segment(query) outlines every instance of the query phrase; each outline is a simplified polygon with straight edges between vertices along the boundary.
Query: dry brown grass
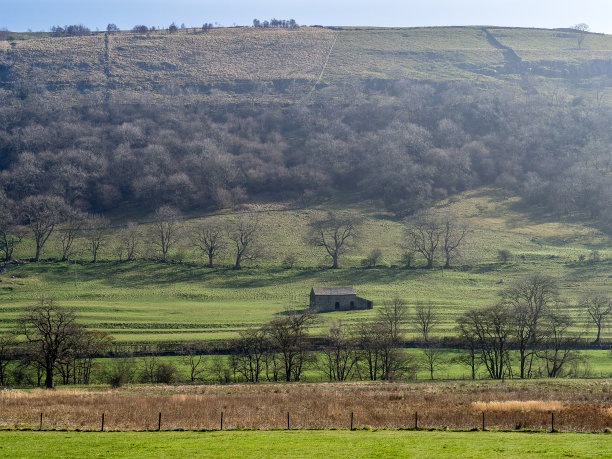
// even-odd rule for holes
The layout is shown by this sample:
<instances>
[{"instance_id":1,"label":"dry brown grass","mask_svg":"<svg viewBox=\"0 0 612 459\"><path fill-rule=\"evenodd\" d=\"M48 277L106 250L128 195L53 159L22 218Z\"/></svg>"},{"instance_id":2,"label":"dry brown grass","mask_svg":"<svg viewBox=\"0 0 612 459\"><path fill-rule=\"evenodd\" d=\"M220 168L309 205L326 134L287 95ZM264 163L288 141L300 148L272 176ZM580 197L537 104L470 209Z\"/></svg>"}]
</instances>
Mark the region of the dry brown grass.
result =
<instances>
[{"instance_id":1,"label":"dry brown grass","mask_svg":"<svg viewBox=\"0 0 612 459\"><path fill-rule=\"evenodd\" d=\"M514 400L509 400L505 401L473 402L472 406L475 410L482 411L499 411L512 412L516 411L525 412L533 411L534 412L544 412L559 411L563 408L563 404L558 401L552 401L530 400L526 401Z\"/></svg>"},{"instance_id":2,"label":"dry brown grass","mask_svg":"<svg viewBox=\"0 0 612 459\"><path fill-rule=\"evenodd\" d=\"M538 385L505 385L493 383L387 384L354 383L334 384L199 386L136 386L113 390L58 390L4 391L0 393L0 426L7 428L38 428L40 412L44 413L44 428L94 430L100 429L101 414L105 412L105 428L111 430L141 430L157 428L158 413L162 412L162 429L219 429L220 415L224 412L224 429L273 429L286 427L286 413L290 412L291 428L347 428L353 411L356 427L389 428L408 428L414 426L414 414L418 411L419 427L469 429L480 426L482 410L487 412L487 428L512 429L518 428L541 429L550 428L550 411L555 411L555 427L562 430L582 431L601 430L612 426L611 400L603 381L594 389L562 392L554 386L544 390Z\"/></svg>"}]
</instances>

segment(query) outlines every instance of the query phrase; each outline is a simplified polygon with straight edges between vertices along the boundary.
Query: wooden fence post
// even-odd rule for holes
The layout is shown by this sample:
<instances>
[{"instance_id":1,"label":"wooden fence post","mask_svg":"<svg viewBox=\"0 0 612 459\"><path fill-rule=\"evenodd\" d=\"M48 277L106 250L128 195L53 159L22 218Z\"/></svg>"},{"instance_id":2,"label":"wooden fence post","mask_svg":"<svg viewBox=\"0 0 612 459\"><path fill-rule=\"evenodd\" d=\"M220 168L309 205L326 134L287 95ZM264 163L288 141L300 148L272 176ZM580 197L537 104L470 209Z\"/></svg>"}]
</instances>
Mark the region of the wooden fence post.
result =
<instances>
[{"instance_id":1,"label":"wooden fence post","mask_svg":"<svg viewBox=\"0 0 612 459\"><path fill-rule=\"evenodd\" d=\"M223 430L223 412L221 412L220 423L220 430Z\"/></svg>"},{"instance_id":2,"label":"wooden fence post","mask_svg":"<svg viewBox=\"0 0 612 459\"><path fill-rule=\"evenodd\" d=\"M417 430L418 428L418 413L416 410L415 412L414 429Z\"/></svg>"},{"instance_id":3,"label":"wooden fence post","mask_svg":"<svg viewBox=\"0 0 612 459\"><path fill-rule=\"evenodd\" d=\"M554 432L555 431L554 424L554 412L555 411L551 412L551 432Z\"/></svg>"},{"instance_id":4,"label":"wooden fence post","mask_svg":"<svg viewBox=\"0 0 612 459\"><path fill-rule=\"evenodd\" d=\"M104 411L102 414L101 431L104 431L104 427L105 417Z\"/></svg>"},{"instance_id":5,"label":"wooden fence post","mask_svg":"<svg viewBox=\"0 0 612 459\"><path fill-rule=\"evenodd\" d=\"M353 426L354 414L355 413L351 412L350 421L350 428L351 432L353 430Z\"/></svg>"},{"instance_id":6,"label":"wooden fence post","mask_svg":"<svg viewBox=\"0 0 612 459\"><path fill-rule=\"evenodd\" d=\"M290 414L288 410L287 415L287 430L291 429L290 428Z\"/></svg>"},{"instance_id":7,"label":"wooden fence post","mask_svg":"<svg viewBox=\"0 0 612 459\"><path fill-rule=\"evenodd\" d=\"M483 410L482 415L482 431L485 431L486 430L485 423L485 413Z\"/></svg>"},{"instance_id":8,"label":"wooden fence post","mask_svg":"<svg viewBox=\"0 0 612 459\"><path fill-rule=\"evenodd\" d=\"M160 431L161 430L161 426L162 414L163 413L159 412L158 423L158 429L156 430Z\"/></svg>"},{"instance_id":9,"label":"wooden fence post","mask_svg":"<svg viewBox=\"0 0 612 459\"><path fill-rule=\"evenodd\" d=\"M39 430L42 430L43 420L43 414L41 411L40 416L40 421Z\"/></svg>"}]
</instances>

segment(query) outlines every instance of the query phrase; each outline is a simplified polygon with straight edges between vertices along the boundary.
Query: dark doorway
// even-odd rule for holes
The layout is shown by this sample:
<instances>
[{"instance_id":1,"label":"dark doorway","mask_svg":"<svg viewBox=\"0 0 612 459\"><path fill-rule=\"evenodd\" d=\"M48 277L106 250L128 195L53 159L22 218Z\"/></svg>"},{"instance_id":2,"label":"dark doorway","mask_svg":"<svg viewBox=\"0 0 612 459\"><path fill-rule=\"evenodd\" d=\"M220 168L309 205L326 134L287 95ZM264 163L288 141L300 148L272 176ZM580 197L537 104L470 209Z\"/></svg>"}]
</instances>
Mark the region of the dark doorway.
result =
<instances>
[{"instance_id":1,"label":"dark doorway","mask_svg":"<svg viewBox=\"0 0 612 459\"><path fill-rule=\"evenodd\" d=\"M339 302L335 302L335 309L338 310L339 310L340 306L340 303Z\"/></svg>"},{"instance_id":2,"label":"dark doorway","mask_svg":"<svg viewBox=\"0 0 612 459\"><path fill-rule=\"evenodd\" d=\"M350 301L350 309L354 309L354 301Z\"/></svg>"}]
</instances>

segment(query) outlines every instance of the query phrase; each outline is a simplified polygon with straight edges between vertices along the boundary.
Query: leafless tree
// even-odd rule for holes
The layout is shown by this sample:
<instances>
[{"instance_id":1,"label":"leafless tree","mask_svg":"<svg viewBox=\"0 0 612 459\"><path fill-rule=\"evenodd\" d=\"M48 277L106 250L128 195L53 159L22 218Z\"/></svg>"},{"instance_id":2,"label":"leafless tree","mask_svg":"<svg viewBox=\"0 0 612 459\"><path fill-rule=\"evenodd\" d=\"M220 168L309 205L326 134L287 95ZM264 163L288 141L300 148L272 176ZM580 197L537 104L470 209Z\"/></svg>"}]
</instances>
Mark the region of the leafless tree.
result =
<instances>
[{"instance_id":1,"label":"leafless tree","mask_svg":"<svg viewBox=\"0 0 612 459\"><path fill-rule=\"evenodd\" d=\"M466 331L477 343L480 360L485 367L491 379L501 379L511 376L511 369L509 351L512 328L510 318L511 318L507 305L500 304L480 309L470 310L462 316L462 323Z\"/></svg>"},{"instance_id":2,"label":"leafless tree","mask_svg":"<svg viewBox=\"0 0 612 459\"><path fill-rule=\"evenodd\" d=\"M425 360L426 366L432 380L434 379L434 372L441 366L443 359L443 352L432 342L432 331L439 325L440 321L439 315L436 313L431 304L418 303L415 307L415 311L414 324L421 341L421 347Z\"/></svg>"},{"instance_id":3,"label":"leafless tree","mask_svg":"<svg viewBox=\"0 0 612 459\"><path fill-rule=\"evenodd\" d=\"M8 383L7 367L14 359L18 343L17 338L14 333L7 333L0 335L0 386L5 387Z\"/></svg>"},{"instance_id":4,"label":"leafless tree","mask_svg":"<svg viewBox=\"0 0 612 459\"><path fill-rule=\"evenodd\" d=\"M405 220L406 228L405 232L408 246L410 250L421 254L426 259L426 269L433 269L435 259L444 236L444 227L438 214L433 209L418 211L412 218Z\"/></svg>"},{"instance_id":5,"label":"leafless tree","mask_svg":"<svg viewBox=\"0 0 612 459\"><path fill-rule=\"evenodd\" d=\"M83 327L76 323L76 315L70 310L58 306L51 300L42 299L38 305L29 309L21 318L22 331L33 352L32 359L40 365L45 371L45 388L54 389L54 372L57 364L70 357L83 331Z\"/></svg>"},{"instance_id":6,"label":"leafless tree","mask_svg":"<svg viewBox=\"0 0 612 459\"><path fill-rule=\"evenodd\" d=\"M227 228L228 237L232 242L235 252L235 260L234 269L239 270L242 266L243 260L253 260L263 256L263 251L258 239L259 238L260 226L257 218L244 215L239 215L237 219Z\"/></svg>"},{"instance_id":7,"label":"leafless tree","mask_svg":"<svg viewBox=\"0 0 612 459\"><path fill-rule=\"evenodd\" d=\"M119 239L118 243L120 252L125 254L127 262L135 260L137 255L139 246L143 236L138 224L134 222L128 222L127 226L122 229L119 235Z\"/></svg>"},{"instance_id":8,"label":"leafless tree","mask_svg":"<svg viewBox=\"0 0 612 459\"><path fill-rule=\"evenodd\" d=\"M188 366L190 381L193 382L202 379L202 375L205 371L202 352L199 345L196 343L190 342L192 343L186 343L182 346L183 362Z\"/></svg>"},{"instance_id":9,"label":"leafless tree","mask_svg":"<svg viewBox=\"0 0 612 459\"><path fill-rule=\"evenodd\" d=\"M601 332L605 325L612 311L612 300L608 295L600 294L589 294L582 297L579 303L579 307L585 311L597 328L597 333L596 338L592 343L596 345L600 344Z\"/></svg>"},{"instance_id":10,"label":"leafless tree","mask_svg":"<svg viewBox=\"0 0 612 459\"><path fill-rule=\"evenodd\" d=\"M407 307L404 301L400 299L396 299L383 303L383 307L379 312L374 320L360 324L357 329L357 343L359 360L365 364L368 378L372 380L390 380L398 378L404 375L413 376L416 372L416 366L410 356L403 352L401 346L403 335L403 327L409 316ZM361 368L356 370L361 372Z\"/></svg>"},{"instance_id":11,"label":"leafless tree","mask_svg":"<svg viewBox=\"0 0 612 459\"><path fill-rule=\"evenodd\" d=\"M63 200L55 196L37 195L39 196L30 196L24 199L21 205L21 209L25 222L29 227L33 235L36 249L34 260L38 262L40 259L41 253L44 246L56 227L62 220L66 210L66 205Z\"/></svg>"},{"instance_id":12,"label":"leafless tree","mask_svg":"<svg viewBox=\"0 0 612 459\"><path fill-rule=\"evenodd\" d=\"M581 358L576 350L576 345L580 338L569 333L569 329L573 326L573 321L569 314L556 307L552 307L546 311L543 321L543 325L546 335L546 344L538 353L540 357L544 360L548 377L552 378L562 376L568 364Z\"/></svg>"},{"instance_id":13,"label":"leafless tree","mask_svg":"<svg viewBox=\"0 0 612 459\"><path fill-rule=\"evenodd\" d=\"M310 311L298 312L288 310L283 317L272 320L267 327L267 333L269 337L272 348L281 355L284 376L286 381L300 381L305 365L310 359L310 343L308 339L308 330L314 321L314 316Z\"/></svg>"},{"instance_id":14,"label":"leafless tree","mask_svg":"<svg viewBox=\"0 0 612 459\"><path fill-rule=\"evenodd\" d=\"M66 261L74 254L75 248L75 243L83 228L84 224L84 220L82 215L75 211L70 215L58 230L58 237L60 256L61 261Z\"/></svg>"},{"instance_id":15,"label":"leafless tree","mask_svg":"<svg viewBox=\"0 0 612 459\"><path fill-rule=\"evenodd\" d=\"M178 210L169 206L162 206L156 210L154 218L155 218L154 228L155 234L154 241L159 247L164 262L168 261L169 250L178 242L180 236L180 232L182 228L182 218Z\"/></svg>"},{"instance_id":16,"label":"leafless tree","mask_svg":"<svg viewBox=\"0 0 612 459\"><path fill-rule=\"evenodd\" d=\"M208 267L214 267L214 260L222 250L226 247L226 243L224 239L225 227L223 223L217 219L210 219L205 221L199 222L192 228L191 235L192 243L208 257Z\"/></svg>"},{"instance_id":17,"label":"leafless tree","mask_svg":"<svg viewBox=\"0 0 612 459\"><path fill-rule=\"evenodd\" d=\"M319 247L323 247L332 260L332 269L337 269L339 266L338 262L339 256L345 253L358 236L359 220L355 214L351 213L337 213L331 211L322 216L320 215L314 217L309 224L308 241L313 245Z\"/></svg>"},{"instance_id":18,"label":"leafless tree","mask_svg":"<svg viewBox=\"0 0 612 459\"><path fill-rule=\"evenodd\" d=\"M576 31L577 35L577 40L578 48L581 49L583 43L590 28L588 24L584 23L579 23L572 26L572 29Z\"/></svg>"},{"instance_id":19,"label":"leafless tree","mask_svg":"<svg viewBox=\"0 0 612 459\"><path fill-rule=\"evenodd\" d=\"M440 213L441 221L443 226L442 241L441 247L444 255L445 261L444 269L451 269L451 261L461 254L461 250L465 245L467 237L471 231L470 226L451 211L445 211Z\"/></svg>"},{"instance_id":20,"label":"leafless tree","mask_svg":"<svg viewBox=\"0 0 612 459\"><path fill-rule=\"evenodd\" d=\"M25 233L24 229L17 226L17 207L13 201L9 200L4 192L0 188L0 249L3 255L3 259L6 261L11 261L15 247L22 241Z\"/></svg>"},{"instance_id":21,"label":"leafless tree","mask_svg":"<svg viewBox=\"0 0 612 459\"><path fill-rule=\"evenodd\" d=\"M240 336L236 343L238 362L238 370L243 376L247 382L259 382L264 366L264 355L268 347L268 337L266 328L250 328L240 332Z\"/></svg>"},{"instance_id":22,"label":"leafless tree","mask_svg":"<svg viewBox=\"0 0 612 459\"><path fill-rule=\"evenodd\" d=\"M85 225L85 231L89 248L92 255L93 264L97 262L98 256L100 251L106 243L107 233L110 223L106 217L98 215L92 215L87 218Z\"/></svg>"},{"instance_id":23,"label":"leafless tree","mask_svg":"<svg viewBox=\"0 0 612 459\"><path fill-rule=\"evenodd\" d=\"M322 352L323 356L322 369L330 381L345 381L350 377L357 364L357 351L354 338L349 329L339 321L331 323L328 333L328 344L323 347Z\"/></svg>"},{"instance_id":24,"label":"leafless tree","mask_svg":"<svg viewBox=\"0 0 612 459\"><path fill-rule=\"evenodd\" d=\"M547 309L558 302L558 288L556 280L550 276L538 273L534 273L519 279L513 283L502 292L502 300L509 308L509 312L511 317L512 335L519 354L520 378L528 378L532 376L534 359L544 337L544 331L541 327L541 319L547 313Z\"/></svg>"},{"instance_id":25,"label":"leafless tree","mask_svg":"<svg viewBox=\"0 0 612 459\"><path fill-rule=\"evenodd\" d=\"M465 352L456 358L455 361L468 367L471 372L471 378L473 381L476 377L476 372L481 363L478 348L478 336L470 321L470 313L458 317L456 329L460 340L463 345Z\"/></svg>"}]
</instances>

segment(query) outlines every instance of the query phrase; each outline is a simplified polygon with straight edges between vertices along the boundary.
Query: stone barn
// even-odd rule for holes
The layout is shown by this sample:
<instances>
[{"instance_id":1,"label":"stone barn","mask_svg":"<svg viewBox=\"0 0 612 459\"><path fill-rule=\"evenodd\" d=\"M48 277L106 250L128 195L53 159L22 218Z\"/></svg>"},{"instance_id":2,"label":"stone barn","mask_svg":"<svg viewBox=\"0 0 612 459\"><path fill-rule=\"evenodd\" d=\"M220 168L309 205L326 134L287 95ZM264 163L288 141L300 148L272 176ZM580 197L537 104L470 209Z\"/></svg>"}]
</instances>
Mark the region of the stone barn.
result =
<instances>
[{"instance_id":1,"label":"stone barn","mask_svg":"<svg viewBox=\"0 0 612 459\"><path fill-rule=\"evenodd\" d=\"M367 300L356 295L353 287L313 287L310 293L310 308L316 312L321 312L355 310L371 309L373 305L372 301Z\"/></svg>"}]
</instances>

